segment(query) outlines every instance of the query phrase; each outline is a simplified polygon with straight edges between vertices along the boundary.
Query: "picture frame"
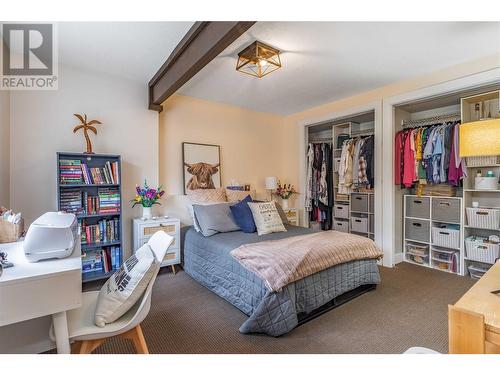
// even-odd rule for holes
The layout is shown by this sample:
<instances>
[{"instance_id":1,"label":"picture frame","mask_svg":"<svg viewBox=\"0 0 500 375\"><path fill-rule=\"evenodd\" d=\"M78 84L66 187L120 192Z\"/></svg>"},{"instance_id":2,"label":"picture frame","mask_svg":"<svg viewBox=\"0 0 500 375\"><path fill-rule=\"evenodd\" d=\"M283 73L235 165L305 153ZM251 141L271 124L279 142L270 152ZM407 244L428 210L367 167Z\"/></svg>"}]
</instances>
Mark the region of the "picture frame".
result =
<instances>
[{"instance_id":1,"label":"picture frame","mask_svg":"<svg viewBox=\"0 0 500 375\"><path fill-rule=\"evenodd\" d=\"M186 142L182 142L182 159L183 177L184 195L188 190L222 188L220 157L220 145Z\"/></svg>"}]
</instances>

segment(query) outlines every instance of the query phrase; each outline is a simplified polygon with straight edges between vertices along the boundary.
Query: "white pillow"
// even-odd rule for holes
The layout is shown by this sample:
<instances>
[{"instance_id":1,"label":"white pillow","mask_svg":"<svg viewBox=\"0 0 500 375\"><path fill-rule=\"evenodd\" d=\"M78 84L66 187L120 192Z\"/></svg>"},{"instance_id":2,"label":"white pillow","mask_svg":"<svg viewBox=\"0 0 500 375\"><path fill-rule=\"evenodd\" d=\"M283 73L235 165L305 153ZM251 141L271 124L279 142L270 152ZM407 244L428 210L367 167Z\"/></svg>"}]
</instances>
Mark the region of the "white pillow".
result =
<instances>
[{"instance_id":1,"label":"white pillow","mask_svg":"<svg viewBox=\"0 0 500 375\"><path fill-rule=\"evenodd\" d=\"M151 279L159 269L160 265L149 245L145 244L123 263L119 270L112 275L102 287L99 294L95 314L95 324L100 327L104 327L106 324L114 322L123 315L135 304L145 291Z\"/></svg>"},{"instance_id":2,"label":"white pillow","mask_svg":"<svg viewBox=\"0 0 500 375\"><path fill-rule=\"evenodd\" d=\"M277 232L285 232L286 228L284 227L283 222L279 214L274 202L264 202L258 203L252 202L248 202L248 205L252 211L252 215L254 219L257 230L259 236L265 234Z\"/></svg>"},{"instance_id":3,"label":"white pillow","mask_svg":"<svg viewBox=\"0 0 500 375\"><path fill-rule=\"evenodd\" d=\"M187 207L193 223L193 226L196 231L196 232L200 232L201 230L196 218L194 211L193 205L192 203L187 205Z\"/></svg>"}]
</instances>

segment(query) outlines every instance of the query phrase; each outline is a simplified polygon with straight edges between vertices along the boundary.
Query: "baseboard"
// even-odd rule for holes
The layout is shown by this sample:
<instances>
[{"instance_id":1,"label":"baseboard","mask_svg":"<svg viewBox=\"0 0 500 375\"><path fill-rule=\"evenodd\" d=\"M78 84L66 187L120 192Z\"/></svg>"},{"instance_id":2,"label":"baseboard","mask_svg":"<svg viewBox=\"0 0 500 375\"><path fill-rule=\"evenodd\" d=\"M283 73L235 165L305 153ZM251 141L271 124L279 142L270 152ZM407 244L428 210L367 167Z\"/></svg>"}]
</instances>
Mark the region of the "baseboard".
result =
<instances>
[{"instance_id":1,"label":"baseboard","mask_svg":"<svg viewBox=\"0 0 500 375\"><path fill-rule=\"evenodd\" d=\"M396 253L394 257L394 264L396 264L400 263L404 261L404 253L400 252L402 253Z\"/></svg>"}]
</instances>

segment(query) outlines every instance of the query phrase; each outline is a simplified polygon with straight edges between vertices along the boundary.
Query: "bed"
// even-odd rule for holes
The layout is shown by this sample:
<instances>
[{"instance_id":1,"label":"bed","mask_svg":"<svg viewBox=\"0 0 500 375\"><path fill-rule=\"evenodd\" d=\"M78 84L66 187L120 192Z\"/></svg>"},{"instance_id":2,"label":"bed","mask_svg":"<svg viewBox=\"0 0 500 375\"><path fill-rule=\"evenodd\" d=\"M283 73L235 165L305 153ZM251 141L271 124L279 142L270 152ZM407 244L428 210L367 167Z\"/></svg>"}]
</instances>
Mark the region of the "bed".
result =
<instances>
[{"instance_id":1,"label":"bed","mask_svg":"<svg viewBox=\"0 0 500 375\"><path fill-rule=\"evenodd\" d=\"M334 266L289 284L280 291L270 292L261 278L244 267L229 253L241 245L270 240L275 240L312 233L311 229L296 226L286 225L287 231L259 236L255 233L246 233L239 231L224 233L219 233L206 238L189 226L182 229L183 263L184 270L195 280L242 311L248 318L238 330L242 333L263 333L273 336L280 336L290 331L298 325L309 320L322 313L375 287L381 281L376 259L356 260Z\"/></svg>"}]
</instances>

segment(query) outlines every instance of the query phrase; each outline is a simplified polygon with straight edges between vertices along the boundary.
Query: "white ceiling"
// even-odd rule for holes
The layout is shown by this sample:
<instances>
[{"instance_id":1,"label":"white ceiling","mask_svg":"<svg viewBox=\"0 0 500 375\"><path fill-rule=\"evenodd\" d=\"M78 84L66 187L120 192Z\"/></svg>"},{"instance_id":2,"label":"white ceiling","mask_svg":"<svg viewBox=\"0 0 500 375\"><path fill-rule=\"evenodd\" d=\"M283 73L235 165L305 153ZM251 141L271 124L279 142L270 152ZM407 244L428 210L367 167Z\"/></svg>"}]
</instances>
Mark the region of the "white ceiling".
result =
<instances>
[{"instance_id":1,"label":"white ceiling","mask_svg":"<svg viewBox=\"0 0 500 375\"><path fill-rule=\"evenodd\" d=\"M145 87L179 42L193 24L192 22L62 22L58 24L59 63L66 65L121 77L144 83Z\"/></svg>"},{"instance_id":2,"label":"white ceiling","mask_svg":"<svg viewBox=\"0 0 500 375\"><path fill-rule=\"evenodd\" d=\"M456 22L420 23L328 22L258 22L180 89L179 94L236 105L254 110L285 115L290 114L402 80L422 75L451 66L500 53L500 23ZM282 68L261 79L235 71L237 53L255 40L259 40L281 50Z\"/></svg>"}]
</instances>

